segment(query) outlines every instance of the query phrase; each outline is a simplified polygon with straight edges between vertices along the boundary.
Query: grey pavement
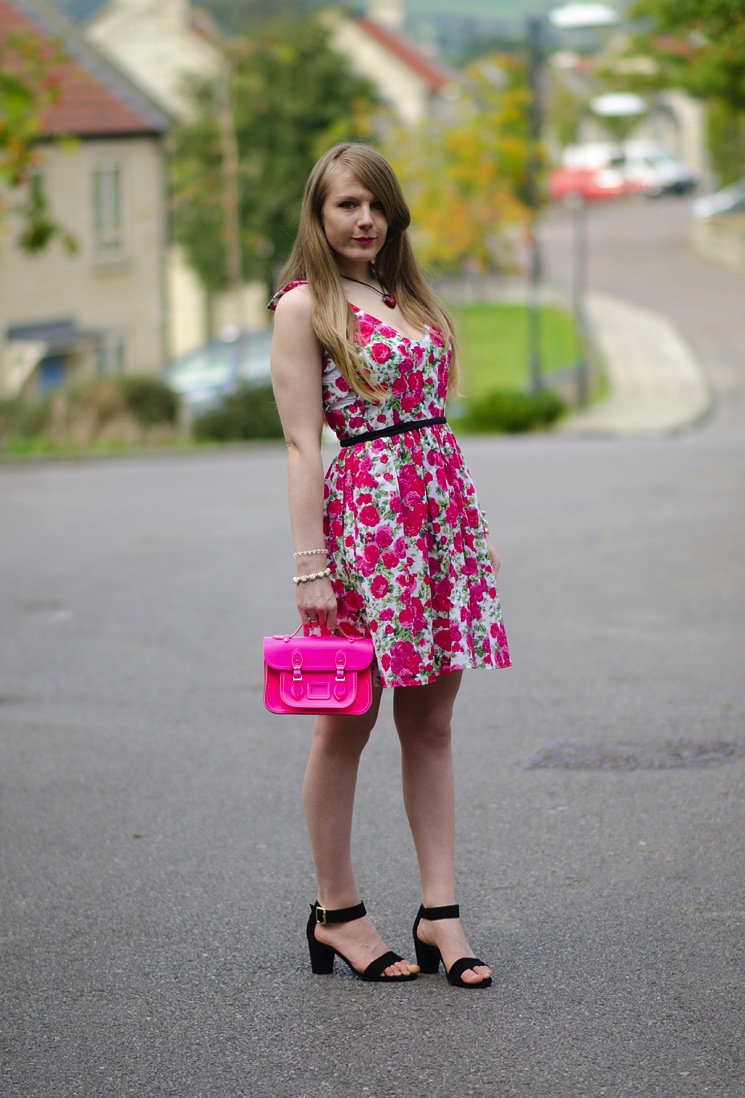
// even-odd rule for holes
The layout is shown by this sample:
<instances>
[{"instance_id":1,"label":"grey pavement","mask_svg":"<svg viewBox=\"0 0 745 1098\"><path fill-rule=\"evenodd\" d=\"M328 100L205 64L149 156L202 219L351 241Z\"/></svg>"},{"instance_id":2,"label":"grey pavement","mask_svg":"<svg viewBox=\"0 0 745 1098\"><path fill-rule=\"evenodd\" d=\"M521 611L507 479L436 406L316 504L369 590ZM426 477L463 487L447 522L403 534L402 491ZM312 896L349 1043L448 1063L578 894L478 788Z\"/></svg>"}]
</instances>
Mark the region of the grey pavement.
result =
<instances>
[{"instance_id":1,"label":"grey pavement","mask_svg":"<svg viewBox=\"0 0 745 1098\"><path fill-rule=\"evenodd\" d=\"M405 1096L409 1098L649 1098L743 1098L745 684L742 675L745 499L745 379L738 336L706 326L707 301L676 316L662 308L684 266L671 244L668 283L658 286L656 261L641 262L653 228L635 219L606 269L605 248L622 229L609 210L592 225L597 290L668 316L692 347L717 403L704 425L673 436L480 438L462 443L503 558L500 586L516 665L510 671L467 674L459 700L455 734L459 814L459 897L472 944L495 968L494 986L483 993L451 989L440 975L397 987L365 985L340 968L333 977L312 977L303 932L314 883L298 798L310 731L307 721L270 717L261 705L260 637L294 621L283 448L273 445L181 457L0 466L0 815L2 842L2 1093L10 1098ZM405 950L419 898L414 857L401 803L398 754L388 700L362 764L354 842L364 899L392 947ZM562 225L555 225L548 256L559 271Z\"/></svg>"}]
</instances>

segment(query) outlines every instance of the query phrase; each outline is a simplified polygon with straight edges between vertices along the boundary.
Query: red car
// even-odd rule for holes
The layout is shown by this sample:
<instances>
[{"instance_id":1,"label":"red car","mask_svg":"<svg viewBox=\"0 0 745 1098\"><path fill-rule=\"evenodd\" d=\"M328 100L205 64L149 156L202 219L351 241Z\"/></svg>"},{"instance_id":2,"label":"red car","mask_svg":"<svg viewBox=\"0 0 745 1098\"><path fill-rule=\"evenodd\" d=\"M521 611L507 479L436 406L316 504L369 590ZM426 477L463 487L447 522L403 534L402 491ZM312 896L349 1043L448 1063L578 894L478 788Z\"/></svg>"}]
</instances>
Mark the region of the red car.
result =
<instances>
[{"instance_id":1,"label":"red car","mask_svg":"<svg viewBox=\"0 0 745 1098\"><path fill-rule=\"evenodd\" d=\"M554 170L550 175L548 184L551 200L562 202L576 195L586 201L592 201L625 196L636 189L624 178L623 173L614 167L584 168L572 168L563 166Z\"/></svg>"}]
</instances>

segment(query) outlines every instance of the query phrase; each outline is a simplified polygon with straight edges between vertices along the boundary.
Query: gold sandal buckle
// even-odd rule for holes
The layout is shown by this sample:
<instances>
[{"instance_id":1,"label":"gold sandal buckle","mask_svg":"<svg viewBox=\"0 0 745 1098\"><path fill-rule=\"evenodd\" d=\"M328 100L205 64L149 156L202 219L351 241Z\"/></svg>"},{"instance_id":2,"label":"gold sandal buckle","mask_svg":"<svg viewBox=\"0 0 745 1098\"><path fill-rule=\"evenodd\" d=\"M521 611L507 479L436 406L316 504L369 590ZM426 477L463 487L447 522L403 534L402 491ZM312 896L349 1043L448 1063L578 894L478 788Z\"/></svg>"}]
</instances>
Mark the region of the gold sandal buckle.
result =
<instances>
[{"instance_id":1,"label":"gold sandal buckle","mask_svg":"<svg viewBox=\"0 0 745 1098\"><path fill-rule=\"evenodd\" d=\"M316 906L315 910L316 924L327 925L327 913L326 909L319 906Z\"/></svg>"}]
</instances>

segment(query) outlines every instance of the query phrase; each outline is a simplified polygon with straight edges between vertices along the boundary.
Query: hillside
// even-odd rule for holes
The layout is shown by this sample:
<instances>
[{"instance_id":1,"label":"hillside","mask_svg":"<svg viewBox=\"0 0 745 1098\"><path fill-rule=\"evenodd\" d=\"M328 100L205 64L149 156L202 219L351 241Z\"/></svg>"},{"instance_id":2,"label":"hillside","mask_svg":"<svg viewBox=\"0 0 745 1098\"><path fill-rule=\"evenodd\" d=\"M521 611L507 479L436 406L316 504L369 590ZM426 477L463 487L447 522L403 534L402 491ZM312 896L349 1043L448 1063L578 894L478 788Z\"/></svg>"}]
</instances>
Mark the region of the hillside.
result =
<instances>
[{"instance_id":1,"label":"hillside","mask_svg":"<svg viewBox=\"0 0 745 1098\"><path fill-rule=\"evenodd\" d=\"M476 19L481 23L517 23L532 14L536 14L556 6L551 0L480 0L461 0L454 6L451 0L406 0L407 17L413 22L426 21L438 21L442 18L453 19L456 11L458 20ZM49 0L53 5L76 21L83 21L105 4L105 0ZM253 14L263 12L267 15L277 14L283 6L278 0L254 0L248 3L242 0L242 6ZM231 7L225 0L201 0L197 5L207 10L218 10ZM352 5L363 13L367 6L364 1ZM319 6L319 0L304 0L309 7Z\"/></svg>"}]
</instances>

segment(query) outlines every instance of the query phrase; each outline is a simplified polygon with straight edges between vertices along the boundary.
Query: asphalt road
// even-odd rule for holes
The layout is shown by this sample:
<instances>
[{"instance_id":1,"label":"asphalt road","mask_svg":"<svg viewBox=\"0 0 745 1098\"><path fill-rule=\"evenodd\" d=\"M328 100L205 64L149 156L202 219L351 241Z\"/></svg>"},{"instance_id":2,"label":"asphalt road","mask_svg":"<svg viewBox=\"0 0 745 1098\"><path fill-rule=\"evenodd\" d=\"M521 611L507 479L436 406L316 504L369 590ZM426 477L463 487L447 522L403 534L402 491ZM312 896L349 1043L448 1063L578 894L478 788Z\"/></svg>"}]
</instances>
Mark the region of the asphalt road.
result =
<instances>
[{"instance_id":1,"label":"asphalt road","mask_svg":"<svg viewBox=\"0 0 745 1098\"><path fill-rule=\"evenodd\" d=\"M627 1098L741 1098L745 1093L743 786L745 782L743 643L745 430L734 403L695 433L658 441L535 438L466 440L465 448L504 561L500 586L516 665L510 671L466 675L456 729L459 812L459 896L473 945L495 968L494 987L474 994L450 988L441 975L396 987L367 986L340 969L332 978L312 977L303 934L314 883L298 800L310 725L268 716L261 704L260 637L294 623L282 447L267 445L203 456L0 467L0 780L2 824L2 1093L10 1098L406 1096L413 1098ZM363 897L392 946L405 950L419 899L413 854L401 804L395 735L387 706L362 766L355 843Z\"/></svg>"}]
</instances>

